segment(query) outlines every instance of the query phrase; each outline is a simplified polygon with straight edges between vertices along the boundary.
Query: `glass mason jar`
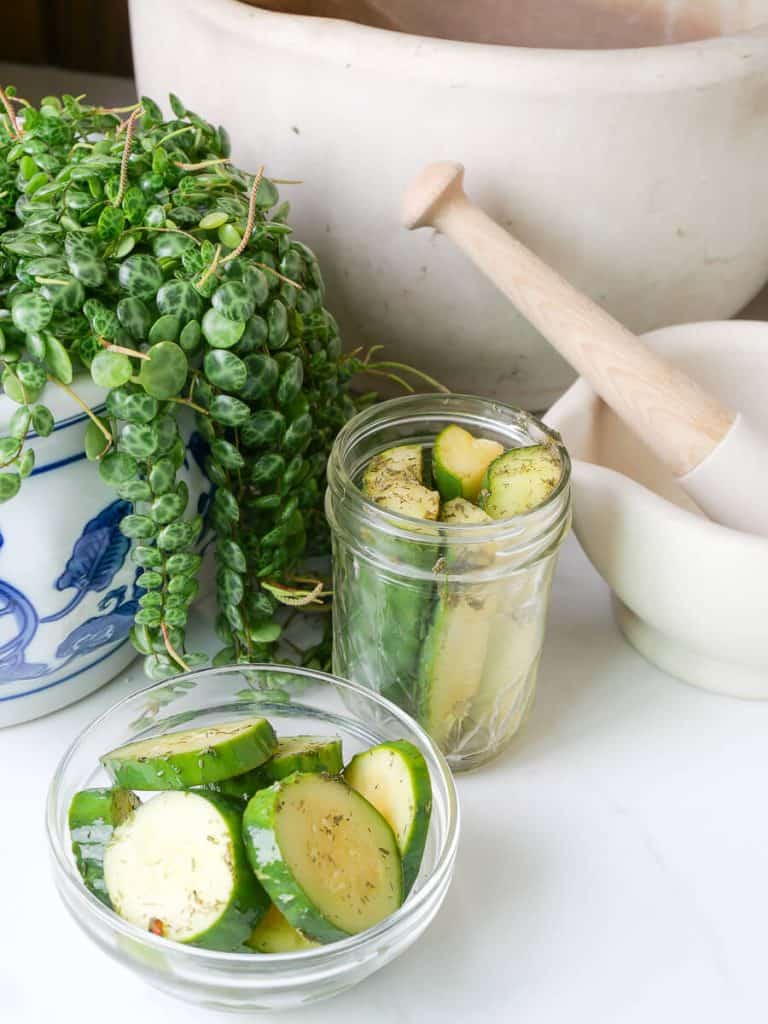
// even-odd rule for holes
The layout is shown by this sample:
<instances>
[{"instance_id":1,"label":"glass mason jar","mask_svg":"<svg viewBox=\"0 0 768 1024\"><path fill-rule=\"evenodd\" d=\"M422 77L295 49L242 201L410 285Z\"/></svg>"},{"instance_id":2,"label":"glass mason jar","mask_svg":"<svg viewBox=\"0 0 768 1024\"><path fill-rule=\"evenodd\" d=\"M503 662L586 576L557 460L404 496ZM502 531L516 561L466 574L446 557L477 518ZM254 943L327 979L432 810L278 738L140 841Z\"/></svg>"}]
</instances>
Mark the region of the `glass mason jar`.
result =
<instances>
[{"instance_id":1,"label":"glass mason jar","mask_svg":"<svg viewBox=\"0 0 768 1024\"><path fill-rule=\"evenodd\" d=\"M387 401L359 413L339 432L329 460L326 511L333 538L334 572L333 672L373 689L411 713L437 741L455 771L476 767L494 757L518 731L532 704L544 635L552 577L559 549L571 522L570 461L558 435L530 414L492 400L460 395L417 395ZM367 463L384 449L403 444L423 444L427 465L436 435L448 424L458 424L477 436L500 442L505 449L544 443L557 451L562 467L560 481L543 504L526 514L482 524L460 525L414 519L379 507L363 495L359 485Z\"/></svg>"}]
</instances>

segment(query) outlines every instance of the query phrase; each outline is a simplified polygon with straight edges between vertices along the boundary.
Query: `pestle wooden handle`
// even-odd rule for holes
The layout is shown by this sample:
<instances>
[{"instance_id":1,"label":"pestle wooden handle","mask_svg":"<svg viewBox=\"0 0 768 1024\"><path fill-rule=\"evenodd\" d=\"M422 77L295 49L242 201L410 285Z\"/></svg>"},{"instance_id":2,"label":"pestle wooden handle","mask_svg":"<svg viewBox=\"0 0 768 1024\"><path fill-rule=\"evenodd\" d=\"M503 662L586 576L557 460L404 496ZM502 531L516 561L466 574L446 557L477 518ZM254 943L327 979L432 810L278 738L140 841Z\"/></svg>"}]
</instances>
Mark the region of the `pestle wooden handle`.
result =
<instances>
[{"instance_id":1,"label":"pestle wooden handle","mask_svg":"<svg viewBox=\"0 0 768 1024\"><path fill-rule=\"evenodd\" d=\"M410 229L430 226L449 237L496 285L629 426L679 478L701 465L733 426L736 416L686 375L654 353L609 314L577 290L471 202L463 191L463 165L444 161L427 166L406 190L403 207L403 224Z\"/></svg>"}]
</instances>

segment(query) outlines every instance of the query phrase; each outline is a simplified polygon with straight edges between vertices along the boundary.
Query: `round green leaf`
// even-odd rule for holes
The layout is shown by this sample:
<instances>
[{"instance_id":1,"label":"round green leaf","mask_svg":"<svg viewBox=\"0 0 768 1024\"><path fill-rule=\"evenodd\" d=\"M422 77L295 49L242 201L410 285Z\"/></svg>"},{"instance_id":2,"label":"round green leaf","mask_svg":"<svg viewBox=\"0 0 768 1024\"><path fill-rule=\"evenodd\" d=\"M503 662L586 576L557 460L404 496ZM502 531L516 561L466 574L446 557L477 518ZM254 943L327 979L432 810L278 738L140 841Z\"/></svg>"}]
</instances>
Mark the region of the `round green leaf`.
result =
<instances>
[{"instance_id":1,"label":"round green leaf","mask_svg":"<svg viewBox=\"0 0 768 1024\"><path fill-rule=\"evenodd\" d=\"M194 240L188 236L179 232L169 232L156 233L152 243L153 254L159 259L174 259L178 257L186 250L195 245Z\"/></svg>"},{"instance_id":2,"label":"round green leaf","mask_svg":"<svg viewBox=\"0 0 768 1024\"><path fill-rule=\"evenodd\" d=\"M162 568L163 562L163 557L160 551L156 548L152 546L140 545L135 545L131 554L132 561L143 568L152 569Z\"/></svg>"},{"instance_id":3,"label":"round green leaf","mask_svg":"<svg viewBox=\"0 0 768 1024\"><path fill-rule=\"evenodd\" d=\"M158 400L142 390L131 385L111 391L107 398L107 409L109 414L120 420L136 423L149 423L157 417L159 406Z\"/></svg>"},{"instance_id":4,"label":"round green leaf","mask_svg":"<svg viewBox=\"0 0 768 1024\"><path fill-rule=\"evenodd\" d=\"M247 566L246 558L242 548L235 540L228 539L218 541L216 550L217 556L227 567L238 573L245 573Z\"/></svg>"},{"instance_id":5,"label":"round green leaf","mask_svg":"<svg viewBox=\"0 0 768 1024\"><path fill-rule=\"evenodd\" d=\"M276 453L268 453L258 458L252 465L250 473L251 482L258 486L262 485L278 478L285 471L285 459L280 455Z\"/></svg>"},{"instance_id":6,"label":"round green leaf","mask_svg":"<svg viewBox=\"0 0 768 1024\"><path fill-rule=\"evenodd\" d=\"M81 309L85 299L85 291L81 282L68 274L62 274L40 285L40 292L51 304L55 314L68 314L77 312Z\"/></svg>"},{"instance_id":7,"label":"round green leaf","mask_svg":"<svg viewBox=\"0 0 768 1024\"><path fill-rule=\"evenodd\" d=\"M69 353L60 340L50 332L45 333L45 361L52 375L65 384L70 384L73 379L73 370L72 363Z\"/></svg>"},{"instance_id":8,"label":"round green leaf","mask_svg":"<svg viewBox=\"0 0 768 1024\"><path fill-rule=\"evenodd\" d=\"M86 456L90 461L96 461L102 458L109 450L111 446L111 441L107 438L99 427L93 421L89 419L85 432L84 443L84 448Z\"/></svg>"},{"instance_id":9,"label":"round green leaf","mask_svg":"<svg viewBox=\"0 0 768 1024\"><path fill-rule=\"evenodd\" d=\"M101 460L99 467L99 471L101 478L108 486L115 487L137 478L139 467L137 461L125 452L112 451Z\"/></svg>"},{"instance_id":10,"label":"round green leaf","mask_svg":"<svg viewBox=\"0 0 768 1024\"><path fill-rule=\"evenodd\" d=\"M47 375L45 370L40 364L25 360L16 363L15 368L16 376L28 395L41 392L47 382Z\"/></svg>"},{"instance_id":11,"label":"round green leaf","mask_svg":"<svg viewBox=\"0 0 768 1024\"><path fill-rule=\"evenodd\" d=\"M198 223L198 227L204 230L212 230L217 229L228 222L228 215L224 212L219 210L211 212L204 216Z\"/></svg>"},{"instance_id":12,"label":"round green leaf","mask_svg":"<svg viewBox=\"0 0 768 1024\"><path fill-rule=\"evenodd\" d=\"M242 401L229 395L221 394L215 396L209 407L209 413L212 419L227 426L236 427L245 424L250 415L250 408Z\"/></svg>"},{"instance_id":13,"label":"round green leaf","mask_svg":"<svg viewBox=\"0 0 768 1024\"><path fill-rule=\"evenodd\" d=\"M171 459L166 457L157 460L153 465L150 471L148 481L154 495L159 495L165 493L173 488L176 480L176 467Z\"/></svg>"},{"instance_id":14,"label":"round green leaf","mask_svg":"<svg viewBox=\"0 0 768 1024\"><path fill-rule=\"evenodd\" d=\"M147 482L143 480L130 480L116 488L117 494L122 498L133 503L150 501L152 498L152 492Z\"/></svg>"},{"instance_id":15,"label":"round green leaf","mask_svg":"<svg viewBox=\"0 0 768 1024\"><path fill-rule=\"evenodd\" d=\"M152 317L148 308L142 299L135 296L120 299L116 308L116 313L121 324L135 340L142 341L146 339L152 322Z\"/></svg>"},{"instance_id":16,"label":"round green leaf","mask_svg":"<svg viewBox=\"0 0 768 1024\"><path fill-rule=\"evenodd\" d=\"M178 315L172 314L163 314L151 326L148 337L149 342L153 344L163 341L174 341L178 338L180 330L180 319Z\"/></svg>"},{"instance_id":17,"label":"round green leaf","mask_svg":"<svg viewBox=\"0 0 768 1024\"><path fill-rule=\"evenodd\" d=\"M165 564L167 571L174 576L178 574L192 574L198 571L202 563L202 559L200 555L189 553L181 553L172 555L168 558Z\"/></svg>"},{"instance_id":18,"label":"round green leaf","mask_svg":"<svg viewBox=\"0 0 768 1024\"><path fill-rule=\"evenodd\" d=\"M148 394L160 400L166 400L179 394L186 383L188 371L188 360L183 350L175 342L163 341L152 346L148 353L150 359L142 361L139 377L139 381Z\"/></svg>"},{"instance_id":19,"label":"round green leaf","mask_svg":"<svg viewBox=\"0 0 768 1024\"><path fill-rule=\"evenodd\" d=\"M155 452L158 446L158 432L153 423L146 424L132 423L127 423L122 429L120 436L120 447L130 455L141 460L147 459Z\"/></svg>"},{"instance_id":20,"label":"round green leaf","mask_svg":"<svg viewBox=\"0 0 768 1024\"><path fill-rule=\"evenodd\" d=\"M185 323L190 320L197 320L201 317L203 310L203 299L192 283L185 281L172 280L162 286L157 294L157 304L159 311L163 314L172 314L178 316L181 322Z\"/></svg>"},{"instance_id":21,"label":"round green leaf","mask_svg":"<svg viewBox=\"0 0 768 1024\"><path fill-rule=\"evenodd\" d=\"M157 526L149 516L137 514L129 514L123 518L120 524L121 532L127 537L134 539L150 539L155 537L157 533Z\"/></svg>"},{"instance_id":22,"label":"round green leaf","mask_svg":"<svg viewBox=\"0 0 768 1024\"><path fill-rule=\"evenodd\" d=\"M97 223L97 231L100 238L104 241L111 241L117 238L123 230L125 225L125 216L122 210L111 206L107 206L102 210Z\"/></svg>"},{"instance_id":23,"label":"round green leaf","mask_svg":"<svg viewBox=\"0 0 768 1024\"><path fill-rule=\"evenodd\" d=\"M11 499L18 493L21 483L21 477L18 473L12 472L4 472L0 474L0 503L5 502Z\"/></svg>"},{"instance_id":24,"label":"round green leaf","mask_svg":"<svg viewBox=\"0 0 768 1024\"><path fill-rule=\"evenodd\" d=\"M202 330L199 321L193 319L188 322L181 331L179 338L179 343L186 353L193 353L199 348L202 340Z\"/></svg>"},{"instance_id":25,"label":"round green leaf","mask_svg":"<svg viewBox=\"0 0 768 1024\"><path fill-rule=\"evenodd\" d=\"M53 307L50 301L39 291L32 291L23 293L15 297L11 306L11 311L13 322L17 329L25 333L39 331L47 326L53 315Z\"/></svg>"},{"instance_id":26,"label":"round green leaf","mask_svg":"<svg viewBox=\"0 0 768 1024\"><path fill-rule=\"evenodd\" d=\"M228 392L240 392L245 385L248 377L248 371L245 363L232 352L225 349L212 349L207 352L203 363L203 367L207 378L211 384Z\"/></svg>"},{"instance_id":27,"label":"round green leaf","mask_svg":"<svg viewBox=\"0 0 768 1024\"><path fill-rule=\"evenodd\" d=\"M223 284L214 292L211 300L214 308L223 316L230 320L237 321L247 320L255 313L256 302L248 287L242 281L232 280Z\"/></svg>"},{"instance_id":28,"label":"round green leaf","mask_svg":"<svg viewBox=\"0 0 768 1024\"><path fill-rule=\"evenodd\" d=\"M9 424L9 432L11 437L18 439L24 438L28 432L31 420L31 411L28 406L23 405L12 414Z\"/></svg>"},{"instance_id":29,"label":"round green leaf","mask_svg":"<svg viewBox=\"0 0 768 1024\"><path fill-rule=\"evenodd\" d=\"M245 460L237 448L232 444L226 440L217 438L211 444L211 455L223 468L230 470L235 470L243 468L245 464Z\"/></svg>"},{"instance_id":30,"label":"round green leaf","mask_svg":"<svg viewBox=\"0 0 768 1024\"><path fill-rule=\"evenodd\" d=\"M99 386L106 389L117 388L126 383L133 376L133 370L131 359L124 354L104 350L96 354L90 365L90 370L93 381Z\"/></svg>"},{"instance_id":31,"label":"round green leaf","mask_svg":"<svg viewBox=\"0 0 768 1024\"><path fill-rule=\"evenodd\" d=\"M53 415L49 409L43 405L36 405L32 410L32 427L37 434L42 437L47 437L52 433L55 423Z\"/></svg>"},{"instance_id":32,"label":"round green leaf","mask_svg":"<svg viewBox=\"0 0 768 1024\"><path fill-rule=\"evenodd\" d=\"M246 327L245 321L231 320L225 317L215 309L209 307L202 321L202 329L208 343L215 348L227 349L233 347L240 339Z\"/></svg>"},{"instance_id":33,"label":"round green leaf","mask_svg":"<svg viewBox=\"0 0 768 1024\"><path fill-rule=\"evenodd\" d=\"M9 437L5 438L0 438L0 465L5 466L16 460L22 451L23 443L20 438Z\"/></svg>"},{"instance_id":34,"label":"round green leaf","mask_svg":"<svg viewBox=\"0 0 768 1024\"><path fill-rule=\"evenodd\" d=\"M163 275L160 266L156 260L147 254L135 254L130 256L121 263L118 276L120 285L129 295L145 300L153 300L163 283Z\"/></svg>"}]
</instances>

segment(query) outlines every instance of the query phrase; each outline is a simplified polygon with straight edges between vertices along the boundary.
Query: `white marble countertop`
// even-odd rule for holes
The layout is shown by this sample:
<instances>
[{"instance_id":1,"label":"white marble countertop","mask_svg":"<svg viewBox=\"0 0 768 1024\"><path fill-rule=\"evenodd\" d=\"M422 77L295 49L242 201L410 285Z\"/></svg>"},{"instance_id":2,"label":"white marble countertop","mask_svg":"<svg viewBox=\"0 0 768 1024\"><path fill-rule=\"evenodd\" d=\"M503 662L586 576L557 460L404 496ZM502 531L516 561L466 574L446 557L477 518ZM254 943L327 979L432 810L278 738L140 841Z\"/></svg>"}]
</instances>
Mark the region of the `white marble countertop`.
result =
<instances>
[{"instance_id":1,"label":"white marble countertop","mask_svg":"<svg viewBox=\"0 0 768 1024\"><path fill-rule=\"evenodd\" d=\"M455 879L442 911L420 945L351 992L297 1013L248 1018L295 1024L489 1024L516 1020L530 1024L650 1024L764 1022L768 1011L764 948L768 898L765 876L768 823L762 800L762 781L768 771L768 706L716 697L675 682L647 664L623 642L611 618L608 592L571 537L559 566L538 700L524 732L500 760L473 775L459 778L464 826ZM53 1020L101 1024L229 1022L232 1016L178 1003L148 987L92 945L66 913L54 890L43 827L45 792L56 762L77 731L112 702L144 683L139 664L81 703L38 721L0 732L0 868L3 926L0 942L0 1019L11 1024L46 1024Z\"/></svg>"}]
</instances>

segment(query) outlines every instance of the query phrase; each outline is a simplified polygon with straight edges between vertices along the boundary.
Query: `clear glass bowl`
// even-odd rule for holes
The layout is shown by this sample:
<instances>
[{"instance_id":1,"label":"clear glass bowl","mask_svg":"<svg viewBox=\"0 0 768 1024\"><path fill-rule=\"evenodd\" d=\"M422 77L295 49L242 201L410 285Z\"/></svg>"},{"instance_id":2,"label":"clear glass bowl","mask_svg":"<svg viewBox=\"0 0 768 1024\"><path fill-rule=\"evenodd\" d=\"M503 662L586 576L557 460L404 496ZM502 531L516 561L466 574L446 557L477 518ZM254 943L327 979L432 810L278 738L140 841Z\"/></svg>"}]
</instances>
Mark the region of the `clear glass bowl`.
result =
<instances>
[{"instance_id":1,"label":"clear glass bowl","mask_svg":"<svg viewBox=\"0 0 768 1024\"><path fill-rule=\"evenodd\" d=\"M459 812L456 791L449 767L432 740L405 712L371 691L322 673L291 667L258 665L200 671L146 688L117 703L88 726L71 745L56 770L48 795L47 827L57 888L72 917L99 947L155 987L199 1006L245 1011L293 1008L341 993L397 957L419 939L439 909L452 879L459 833ZM363 748L390 739L408 739L420 749L429 767L433 791L433 807L428 839L419 877L404 905L394 914L367 931L337 943L301 952L269 955L216 952L188 946L157 937L130 924L104 906L83 885L71 854L67 817L70 802L76 790L110 783L98 760L102 753L126 742L184 726L195 727L255 714L267 716L279 734L338 734L343 740L345 761Z\"/></svg>"}]
</instances>

